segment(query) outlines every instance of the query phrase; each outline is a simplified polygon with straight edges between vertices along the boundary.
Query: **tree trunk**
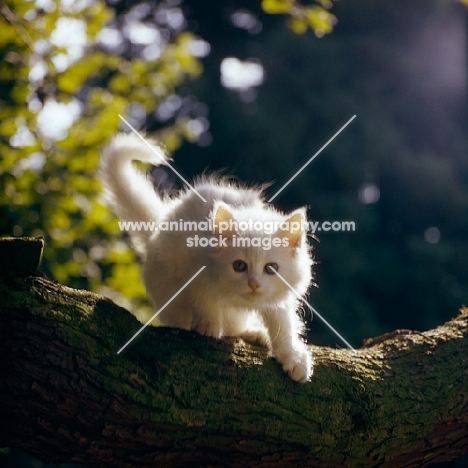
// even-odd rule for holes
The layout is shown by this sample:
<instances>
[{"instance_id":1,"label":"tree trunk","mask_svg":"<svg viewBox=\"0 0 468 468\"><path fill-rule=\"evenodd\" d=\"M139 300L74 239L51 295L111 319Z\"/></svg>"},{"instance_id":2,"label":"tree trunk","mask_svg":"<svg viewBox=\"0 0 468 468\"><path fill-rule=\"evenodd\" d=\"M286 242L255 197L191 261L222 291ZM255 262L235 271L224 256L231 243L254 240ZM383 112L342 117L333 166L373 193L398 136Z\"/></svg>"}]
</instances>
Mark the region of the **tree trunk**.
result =
<instances>
[{"instance_id":1,"label":"tree trunk","mask_svg":"<svg viewBox=\"0 0 468 468\"><path fill-rule=\"evenodd\" d=\"M0 373L0 405L1 409L0 446L14 446L44 461L81 463L89 467L184 467L188 466L277 467L421 467L433 462L449 460L468 453L468 309L462 310L459 316L437 329L422 333L402 330L371 340L356 352L312 346L316 362L313 380L307 384L296 383L283 373L279 364L261 349L246 345L240 340L229 339L220 341L177 329L147 327L121 354L116 353L142 326L133 316L107 299L89 292L70 289L39 276L0 278L0 349L3 361Z\"/></svg>"}]
</instances>

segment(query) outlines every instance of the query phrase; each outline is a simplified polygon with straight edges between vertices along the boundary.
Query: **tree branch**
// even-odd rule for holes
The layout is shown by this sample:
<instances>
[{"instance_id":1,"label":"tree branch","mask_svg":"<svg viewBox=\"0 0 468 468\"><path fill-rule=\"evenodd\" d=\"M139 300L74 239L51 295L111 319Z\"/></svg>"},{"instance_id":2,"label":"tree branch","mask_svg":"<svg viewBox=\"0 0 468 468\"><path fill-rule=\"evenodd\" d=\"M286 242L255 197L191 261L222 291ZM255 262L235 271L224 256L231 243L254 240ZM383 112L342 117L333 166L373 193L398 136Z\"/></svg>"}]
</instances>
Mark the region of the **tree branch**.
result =
<instances>
[{"instance_id":1,"label":"tree branch","mask_svg":"<svg viewBox=\"0 0 468 468\"><path fill-rule=\"evenodd\" d=\"M279 364L261 349L248 346L240 340L216 340L181 330L149 327L119 355L117 351L141 326L133 316L107 299L89 292L70 289L37 275L25 278L0 278L0 349L4 360L0 373L0 403L3 422L0 428L0 445L16 447L45 461L82 463L89 467L173 467L198 466L291 467L414 467L458 457L468 452L468 309L462 310L459 316L434 330L422 333L402 330L371 340L356 352L312 346L316 361L313 379L309 384L298 384L284 375Z\"/></svg>"}]
</instances>

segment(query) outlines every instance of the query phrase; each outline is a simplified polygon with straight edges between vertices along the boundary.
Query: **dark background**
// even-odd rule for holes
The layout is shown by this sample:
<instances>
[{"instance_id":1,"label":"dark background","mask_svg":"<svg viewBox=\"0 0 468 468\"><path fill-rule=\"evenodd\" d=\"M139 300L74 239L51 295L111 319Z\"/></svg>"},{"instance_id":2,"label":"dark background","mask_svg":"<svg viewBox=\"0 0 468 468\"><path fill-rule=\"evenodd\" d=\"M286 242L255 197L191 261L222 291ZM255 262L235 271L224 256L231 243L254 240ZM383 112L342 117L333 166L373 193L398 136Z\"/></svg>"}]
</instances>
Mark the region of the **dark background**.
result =
<instances>
[{"instance_id":1,"label":"dark background","mask_svg":"<svg viewBox=\"0 0 468 468\"><path fill-rule=\"evenodd\" d=\"M275 181L267 193L271 196L355 113L358 117L273 202L284 210L308 204L311 221L354 220L356 232L317 232L320 243L314 240L318 289L311 290L310 301L357 347L363 338L399 328L426 330L454 316L461 305L468 303L468 276L467 259L468 210L466 13L461 5L447 1L377 2L361 0L337 3L333 10L339 21L333 34L317 40L311 32L298 36L285 27L283 18L264 14L250 2L186 2L182 4L193 30L211 44L211 53L203 61L205 70L201 79L180 91L188 96L193 94L208 106L209 135L202 135L201 145L186 145L175 154L175 163L187 179L208 170L224 169L244 181L259 183ZM243 60L256 59L264 66L265 82L250 94L224 88L220 82L220 62L230 56ZM231 25L230 14L247 7L262 22L263 29L257 35ZM337 339L315 319L309 338L316 343L334 345ZM379 191L375 203L362 202L365 187ZM435 243L427 229L437 228L440 238ZM149 128L159 127L149 119Z\"/></svg>"}]
</instances>

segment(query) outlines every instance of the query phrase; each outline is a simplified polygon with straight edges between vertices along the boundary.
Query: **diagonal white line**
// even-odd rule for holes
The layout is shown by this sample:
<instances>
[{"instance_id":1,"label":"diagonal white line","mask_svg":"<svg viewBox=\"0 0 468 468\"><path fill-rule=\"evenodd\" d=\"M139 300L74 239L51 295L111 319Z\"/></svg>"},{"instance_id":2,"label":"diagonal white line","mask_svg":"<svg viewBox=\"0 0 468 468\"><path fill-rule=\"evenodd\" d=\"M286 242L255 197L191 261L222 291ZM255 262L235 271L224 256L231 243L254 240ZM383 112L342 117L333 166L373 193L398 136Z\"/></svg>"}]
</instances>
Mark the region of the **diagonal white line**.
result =
<instances>
[{"instance_id":1,"label":"diagonal white line","mask_svg":"<svg viewBox=\"0 0 468 468\"><path fill-rule=\"evenodd\" d=\"M119 354L139 335L156 317L157 317L186 287L200 274L202 270L206 268L206 266L202 266L198 271L163 305L142 327L138 332L134 334L130 340L116 353Z\"/></svg>"},{"instance_id":2,"label":"diagonal white line","mask_svg":"<svg viewBox=\"0 0 468 468\"><path fill-rule=\"evenodd\" d=\"M290 184L315 158L350 124L356 117L355 115L350 119L349 119L347 123L341 127L341 129L336 132L334 136L325 143L306 163L286 182L268 201L269 203Z\"/></svg>"},{"instance_id":3,"label":"diagonal white line","mask_svg":"<svg viewBox=\"0 0 468 468\"><path fill-rule=\"evenodd\" d=\"M315 314L342 340L351 350L356 351L340 333L322 316L318 313L316 309L309 304L287 280L272 267L268 266L269 270L273 272L293 291L297 297L307 305L311 311Z\"/></svg>"},{"instance_id":4,"label":"diagonal white line","mask_svg":"<svg viewBox=\"0 0 468 468\"><path fill-rule=\"evenodd\" d=\"M195 192L198 197L202 199L205 203L207 202L193 186L174 168L171 164L161 157L161 156L151 144L143 137L140 134L122 115L118 114L119 118L128 125L131 130L155 153L164 163L166 165L194 192Z\"/></svg>"}]
</instances>

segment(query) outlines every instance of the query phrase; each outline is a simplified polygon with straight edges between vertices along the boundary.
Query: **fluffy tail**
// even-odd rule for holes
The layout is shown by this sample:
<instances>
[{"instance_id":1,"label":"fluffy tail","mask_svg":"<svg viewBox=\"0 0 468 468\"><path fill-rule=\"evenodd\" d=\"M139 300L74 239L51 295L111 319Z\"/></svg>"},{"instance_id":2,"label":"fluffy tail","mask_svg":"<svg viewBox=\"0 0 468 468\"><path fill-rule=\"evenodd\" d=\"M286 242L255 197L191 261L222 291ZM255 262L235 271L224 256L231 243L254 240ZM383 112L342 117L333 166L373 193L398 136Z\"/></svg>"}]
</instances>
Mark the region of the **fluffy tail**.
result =
<instances>
[{"instance_id":1,"label":"fluffy tail","mask_svg":"<svg viewBox=\"0 0 468 468\"><path fill-rule=\"evenodd\" d=\"M144 223L158 222L164 214L166 203L155 191L153 185L146 175L139 171L132 165L132 161L136 160L157 165L166 164L167 157L159 147L155 146L150 147L134 133L120 134L114 137L109 146L103 150L101 162L101 176L109 203L115 213L122 221L127 222L127 226L135 246L140 253L145 254L146 241L152 233L149 223L145 229ZM136 223L132 228L128 223Z\"/></svg>"}]
</instances>

